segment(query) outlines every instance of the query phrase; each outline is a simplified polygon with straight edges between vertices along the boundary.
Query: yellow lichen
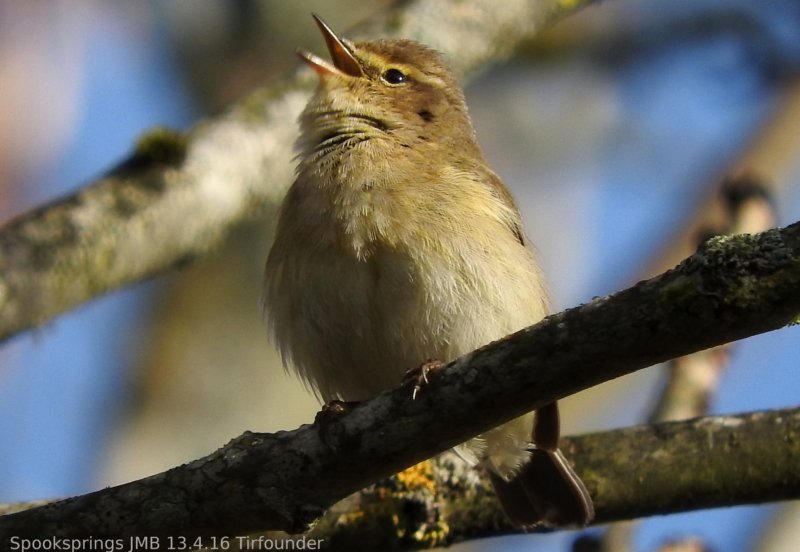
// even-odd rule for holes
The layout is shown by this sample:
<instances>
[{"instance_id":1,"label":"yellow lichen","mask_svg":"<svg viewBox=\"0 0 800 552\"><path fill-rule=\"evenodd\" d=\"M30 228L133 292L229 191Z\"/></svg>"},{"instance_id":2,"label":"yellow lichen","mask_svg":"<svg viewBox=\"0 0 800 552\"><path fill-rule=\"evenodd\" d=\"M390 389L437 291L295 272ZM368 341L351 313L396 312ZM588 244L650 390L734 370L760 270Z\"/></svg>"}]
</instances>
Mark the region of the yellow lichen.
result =
<instances>
[{"instance_id":1,"label":"yellow lichen","mask_svg":"<svg viewBox=\"0 0 800 552\"><path fill-rule=\"evenodd\" d=\"M433 476L433 470L430 460L426 460L399 473L396 476L397 481L408 491L412 491L424 490L431 494L435 494L436 490L436 485Z\"/></svg>"},{"instance_id":2,"label":"yellow lichen","mask_svg":"<svg viewBox=\"0 0 800 552\"><path fill-rule=\"evenodd\" d=\"M422 524L414 534L414 538L417 542L424 543L430 547L443 545L447 542L447 538L449 534L449 526L444 520L440 520L433 523L428 523Z\"/></svg>"}]
</instances>

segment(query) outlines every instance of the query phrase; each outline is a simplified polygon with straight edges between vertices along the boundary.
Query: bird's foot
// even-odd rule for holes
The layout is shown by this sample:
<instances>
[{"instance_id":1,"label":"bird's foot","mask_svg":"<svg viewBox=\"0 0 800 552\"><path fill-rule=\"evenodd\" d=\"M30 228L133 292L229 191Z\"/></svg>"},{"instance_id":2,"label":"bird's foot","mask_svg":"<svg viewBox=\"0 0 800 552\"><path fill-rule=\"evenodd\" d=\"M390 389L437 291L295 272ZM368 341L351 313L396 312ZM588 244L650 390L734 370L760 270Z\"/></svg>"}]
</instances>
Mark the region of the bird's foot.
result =
<instances>
[{"instance_id":1,"label":"bird's foot","mask_svg":"<svg viewBox=\"0 0 800 552\"><path fill-rule=\"evenodd\" d=\"M315 416L314 422L316 425L325 426L334 420L350 411L351 410L360 403L357 401L349 401L333 400L323 405L321 409Z\"/></svg>"},{"instance_id":2,"label":"bird's foot","mask_svg":"<svg viewBox=\"0 0 800 552\"><path fill-rule=\"evenodd\" d=\"M412 399L414 401L422 388L429 383L429 375L440 369L445 365L442 361L434 359L428 359L426 362L415 368L408 370L404 376L402 384L404 386L413 384Z\"/></svg>"}]
</instances>

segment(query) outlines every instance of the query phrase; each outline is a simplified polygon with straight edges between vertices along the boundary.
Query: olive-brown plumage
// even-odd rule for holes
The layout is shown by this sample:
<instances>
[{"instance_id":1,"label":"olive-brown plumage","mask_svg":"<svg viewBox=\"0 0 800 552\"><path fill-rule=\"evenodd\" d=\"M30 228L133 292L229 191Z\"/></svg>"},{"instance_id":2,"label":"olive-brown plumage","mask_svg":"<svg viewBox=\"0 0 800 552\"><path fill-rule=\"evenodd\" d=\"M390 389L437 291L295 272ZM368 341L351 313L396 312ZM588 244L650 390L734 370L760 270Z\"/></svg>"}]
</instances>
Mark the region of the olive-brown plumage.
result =
<instances>
[{"instance_id":1,"label":"olive-brown plumage","mask_svg":"<svg viewBox=\"0 0 800 552\"><path fill-rule=\"evenodd\" d=\"M285 360L323 400L361 401L400 384L404 374L429 359L450 360L540 320L547 312L547 295L537 263L525 241L519 212L509 191L487 165L475 138L462 90L438 53L409 39L353 43L339 38L317 17L334 63L303 51L299 54L320 76L320 85L301 116L297 177L282 205L275 240L265 270L264 302L271 333ZM586 523L592 514L589 495L556 448L558 429L557 412L553 404L540 415L532 438L532 415L520 417L458 447L462 456L489 469L499 497L512 521L519 525Z\"/></svg>"}]
</instances>

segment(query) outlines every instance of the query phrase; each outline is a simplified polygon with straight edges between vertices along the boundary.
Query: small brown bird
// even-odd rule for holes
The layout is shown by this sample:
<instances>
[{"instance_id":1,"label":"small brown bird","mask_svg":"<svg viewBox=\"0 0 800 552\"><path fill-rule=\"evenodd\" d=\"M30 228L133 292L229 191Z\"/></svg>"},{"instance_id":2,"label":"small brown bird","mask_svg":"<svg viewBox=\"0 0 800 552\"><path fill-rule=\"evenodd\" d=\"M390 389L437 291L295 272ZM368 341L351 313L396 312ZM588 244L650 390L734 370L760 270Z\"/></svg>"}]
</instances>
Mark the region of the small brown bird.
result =
<instances>
[{"instance_id":1,"label":"small brown bird","mask_svg":"<svg viewBox=\"0 0 800 552\"><path fill-rule=\"evenodd\" d=\"M488 166L477 143L462 90L438 53L411 40L383 40L354 43L336 36L322 20L315 16L332 57L332 64L308 52L298 52L319 76L319 86L300 118L298 175L282 205L275 241L267 261L264 286L265 312L273 337L286 363L324 400L363 401L400 384L406 372L429 359L449 361L542 319L548 311L547 295L540 270L524 236L520 214L508 189ZM557 448L559 425L556 403L536 412L513 420L459 446L457 450L467 461L487 467L504 510L515 525L585 525L594 516L590 495Z\"/></svg>"}]
</instances>

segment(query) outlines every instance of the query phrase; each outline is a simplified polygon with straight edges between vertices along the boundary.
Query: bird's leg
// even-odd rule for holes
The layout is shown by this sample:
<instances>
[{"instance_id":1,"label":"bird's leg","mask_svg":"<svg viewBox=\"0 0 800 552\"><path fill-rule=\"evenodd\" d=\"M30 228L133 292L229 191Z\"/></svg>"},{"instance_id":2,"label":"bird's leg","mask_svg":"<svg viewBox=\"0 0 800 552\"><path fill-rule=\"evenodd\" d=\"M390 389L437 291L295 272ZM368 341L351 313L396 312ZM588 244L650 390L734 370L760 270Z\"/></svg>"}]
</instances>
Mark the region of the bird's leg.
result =
<instances>
[{"instance_id":1,"label":"bird's leg","mask_svg":"<svg viewBox=\"0 0 800 552\"><path fill-rule=\"evenodd\" d=\"M426 362L415 368L408 370L404 376L401 385L404 386L413 384L412 399L414 401L422 388L429 383L429 375L440 369L445 365L442 361L434 359L428 359Z\"/></svg>"},{"instance_id":2,"label":"bird's leg","mask_svg":"<svg viewBox=\"0 0 800 552\"><path fill-rule=\"evenodd\" d=\"M339 447L339 440L337 437L340 433L337 429L338 424L335 423L336 420L351 410L360 403L356 401L331 400L323 405L320 411L316 414L314 422L319 436L325 445L330 449L334 451Z\"/></svg>"}]
</instances>

